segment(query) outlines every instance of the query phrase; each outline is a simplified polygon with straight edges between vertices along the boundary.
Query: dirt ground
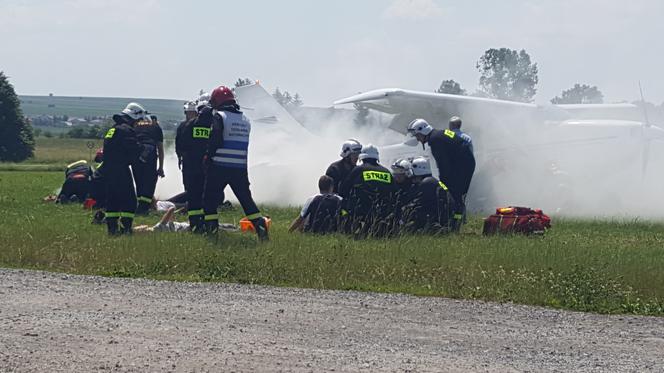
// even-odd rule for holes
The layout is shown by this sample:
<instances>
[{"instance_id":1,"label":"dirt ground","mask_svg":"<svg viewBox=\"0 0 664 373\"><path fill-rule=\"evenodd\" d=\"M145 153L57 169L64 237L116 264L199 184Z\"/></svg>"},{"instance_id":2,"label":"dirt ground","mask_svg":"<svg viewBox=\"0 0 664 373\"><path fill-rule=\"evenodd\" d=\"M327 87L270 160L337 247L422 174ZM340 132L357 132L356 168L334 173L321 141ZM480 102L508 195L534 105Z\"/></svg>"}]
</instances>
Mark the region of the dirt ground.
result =
<instances>
[{"instance_id":1,"label":"dirt ground","mask_svg":"<svg viewBox=\"0 0 664 373\"><path fill-rule=\"evenodd\" d=\"M183 283L68 275L31 271L0 269L0 372L168 372L277 371L605 371L664 371L664 318L608 316L553 310L535 307L399 295L278 288L229 284Z\"/></svg>"}]
</instances>

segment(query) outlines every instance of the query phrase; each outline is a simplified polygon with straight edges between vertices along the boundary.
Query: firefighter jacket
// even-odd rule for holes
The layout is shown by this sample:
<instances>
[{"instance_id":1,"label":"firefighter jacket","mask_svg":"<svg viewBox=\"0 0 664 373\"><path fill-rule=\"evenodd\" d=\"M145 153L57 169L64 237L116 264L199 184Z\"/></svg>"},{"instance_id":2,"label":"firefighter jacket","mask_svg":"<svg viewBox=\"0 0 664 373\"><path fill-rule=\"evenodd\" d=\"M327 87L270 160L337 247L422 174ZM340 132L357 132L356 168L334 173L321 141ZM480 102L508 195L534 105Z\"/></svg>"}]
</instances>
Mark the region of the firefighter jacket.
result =
<instances>
[{"instance_id":1,"label":"firefighter jacket","mask_svg":"<svg viewBox=\"0 0 664 373\"><path fill-rule=\"evenodd\" d=\"M354 168L343 183L340 191L342 196L345 195L349 197L344 200L344 209L349 213L356 215L366 215L370 214L387 215L392 212L392 204L395 190L392 175L388 169L371 160L363 161L363 164Z\"/></svg>"},{"instance_id":2,"label":"firefighter jacket","mask_svg":"<svg viewBox=\"0 0 664 373\"><path fill-rule=\"evenodd\" d=\"M341 186L355 166L342 158L339 160L332 163L327 169L325 175L329 176L334 180L333 189L333 193L340 193Z\"/></svg>"},{"instance_id":3,"label":"firefighter jacket","mask_svg":"<svg viewBox=\"0 0 664 373\"><path fill-rule=\"evenodd\" d=\"M189 171L202 170L204 157L207 151L210 136L212 121L212 115L203 115L196 118L183 122L178 126L175 143L177 156L181 160L182 164L183 170Z\"/></svg>"},{"instance_id":4,"label":"firefighter jacket","mask_svg":"<svg viewBox=\"0 0 664 373\"><path fill-rule=\"evenodd\" d=\"M115 125L107 131L104 137L104 168L126 167L138 160L142 150L142 146L138 142L134 129L129 125L125 123Z\"/></svg>"}]
</instances>

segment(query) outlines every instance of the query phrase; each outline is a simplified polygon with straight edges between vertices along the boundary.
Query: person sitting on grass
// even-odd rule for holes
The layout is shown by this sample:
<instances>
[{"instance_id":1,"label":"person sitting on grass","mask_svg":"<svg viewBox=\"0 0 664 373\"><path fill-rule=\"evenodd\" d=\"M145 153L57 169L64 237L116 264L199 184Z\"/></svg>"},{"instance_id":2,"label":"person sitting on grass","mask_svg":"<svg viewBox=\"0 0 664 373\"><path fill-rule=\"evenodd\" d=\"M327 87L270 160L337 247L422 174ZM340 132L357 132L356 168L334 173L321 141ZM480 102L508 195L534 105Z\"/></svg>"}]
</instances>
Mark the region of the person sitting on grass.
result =
<instances>
[{"instance_id":1,"label":"person sitting on grass","mask_svg":"<svg viewBox=\"0 0 664 373\"><path fill-rule=\"evenodd\" d=\"M165 213L157 224L153 226L143 225L136 226L133 230L134 233L164 232L185 232L190 230L190 226L189 222L179 222L175 220L175 214L180 210L176 210L175 207L170 207ZM220 230L231 231L236 231L239 229L231 224L220 224Z\"/></svg>"},{"instance_id":2,"label":"person sitting on grass","mask_svg":"<svg viewBox=\"0 0 664 373\"><path fill-rule=\"evenodd\" d=\"M342 197L333 192L334 186L334 179L326 175L324 175L319 178L318 184L320 193L307 199L303 207L299 216L294 220L289 229L289 232L297 231L310 233L321 234L336 232Z\"/></svg>"}]
</instances>

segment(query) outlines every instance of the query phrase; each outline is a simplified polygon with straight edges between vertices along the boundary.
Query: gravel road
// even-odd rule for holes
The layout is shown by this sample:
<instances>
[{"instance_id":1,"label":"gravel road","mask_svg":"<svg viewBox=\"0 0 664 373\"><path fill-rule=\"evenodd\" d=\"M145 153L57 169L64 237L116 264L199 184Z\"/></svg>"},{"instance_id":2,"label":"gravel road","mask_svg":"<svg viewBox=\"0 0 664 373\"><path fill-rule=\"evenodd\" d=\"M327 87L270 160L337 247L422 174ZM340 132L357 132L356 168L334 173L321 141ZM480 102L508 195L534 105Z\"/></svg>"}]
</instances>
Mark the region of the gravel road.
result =
<instances>
[{"instance_id":1,"label":"gravel road","mask_svg":"<svg viewBox=\"0 0 664 373\"><path fill-rule=\"evenodd\" d=\"M308 290L227 284L183 283L54 274L44 272L0 269L0 372L153 372L290 371L586 371L664 371L664 318L605 316L514 305L368 293Z\"/></svg>"}]
</instances>

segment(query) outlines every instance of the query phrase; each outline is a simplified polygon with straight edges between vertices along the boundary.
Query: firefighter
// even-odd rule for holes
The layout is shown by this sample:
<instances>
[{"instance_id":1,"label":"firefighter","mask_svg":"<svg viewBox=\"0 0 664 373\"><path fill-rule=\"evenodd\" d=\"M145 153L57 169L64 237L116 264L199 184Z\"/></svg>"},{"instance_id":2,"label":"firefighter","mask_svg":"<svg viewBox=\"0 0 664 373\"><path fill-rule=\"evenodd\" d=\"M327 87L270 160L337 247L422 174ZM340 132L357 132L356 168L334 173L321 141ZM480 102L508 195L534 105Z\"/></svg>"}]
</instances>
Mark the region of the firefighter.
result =
<instances>
[{"instance_id":1,"label":"firefighter","mask_svg":"<svg viewBox=\"0 0 664 373\"><path fill-rule=\"evenodd\" d=\"M68 165L65 171L65 180L56 201L57 203L82 202L88 197L91 187L91 178L93 173L93 169L88 164L86 160L81 160Z\"/></svg>"},{"instance_id":2,"label":"firefighter","mask_svg":"<svg viewBox=\"0 0 664 373\"><path fill-rule=\"evenodd\" d=\"M411 232L440 233L449 231L450 217L450 204L451 198L447 186L442 182L433 177L429 160L424 157L417 157L411 161L412 173L412 181L414 188L413 198L403 207L404 230Z\"/></svg>"},{"instance_id":3,"label":"firefighter","mask_svg":"<svg viewBox=\"0 0 664 373\"><path fill-rule=\"evenodd\" d=\"M211 93L210 105L214 112L201 112L199 118L206 118L211 115L212 122L208 145L206 178L203 197L206 230L211 233L216 232L219 226L217 209L224 196L224 188L229 184L242 207L247 218L251 221L259 239L263 241L269 238L265 219L254 202L250 191L247 167L249 163L247 159L251 124L241 111L239 106L231 89L224 86L220 86Z\"/></svg>"},{"instance_id":4,"label":"firefighter","mask_svg":"<svg viewBox=\"0 0 664 373\"><path fill-rule=\"evenodd\" d=\"M374 145L363 146L358 158L362 163L353 169L341 186L340 195L349 197L343 199L343 229L346 233L350 233L359 238L369 235L380 237L390 232L390 225L388 219L392 209L393 195L395 190L392 175L389 170L379 164L379 151Z\"/></svg>"},{"instance_id":5,"label":"firefighter","mask_svg":"<svg viewBox=\"0 0 664 373\"><path fill-rule=\"evenodd\" d=\"M145 118L145 110L139 105L131 102L121 113L113 116L114 126L107 131L104 137L104 162L103 166L105 182L107 189L106 214L106 221L109 235L126 234L131 234L134 215L137 205L136 194L130 169L130 165L136 163L140 156L142 149L138 141L133 127L137 120ZM119 219L121 226L117 223Z\"/></svg>"},{"instance_id":6,"label":"firefighter","mask_svg":"<svg viewBox=\"0 0 664 373\"><path fill-rule=\"evenodd\" d=\"M401 231L401 227L403 224L403 209L414 197L415 188L411 180L412 176L412 167L410 159L397 159L391 166L391 170L395 186L393 218L391 222L392 227L391 232L392 234L396 235Z\"/></svg>"},{"instance_id":7,"label":"firefighter","mask_svg":"<svg viewBox=\"0 0 664 373\"><path fill-rule=\"evenodd\" d=\"M343 143L340 155L341 159L332 163L327 169L325 174L334 180L333 189L333 193L339 193L341 185L356 165L362 146L360 142L353 139L349 139Z\"/></svg>"},{"instance_id":8,"label":"firefighter","mask_svg":"<svg viewBox=\"0 0 664 373\"><path fill-rule=\"evenodd\" d=\"M454 221L451 228L455 231L460 231L465 211L465 200L475 168L475 160L472 152L463 139L458 136L454 131L448 129L444 130L433 129L429 123L422 119L416 119L409 124L407 131L421 143L429 145L439 171L439 178L448 188L455 202L454 211Z\"/></svg>"},{"instance_id":9,"label":"firefighter","mask_svg":"<svg viewBox=\"0 0 664 373\"><path fill-rule=\"evenodd\" d=\"M147 116L136 122L135 127L135 131L139 142L143 148L141 156L141 161L133 164L132 169L135 182L138 202L136 213L142 215L148 214L155 191L158 177L164 177L163 165L164 161L163 132L159 124L156 116Z\"/></svg>"},{"instance_id":10,"label":"firefighter","mask_svg":"<svg viewBox=\"0 0 664 373\"><path fill-rule=\"evenodd\" d=\"M448 128L456 133L464 142L464 143L469 149L474 154L473 144L471 136L461 130L462 122L461 118L457 116L452 116L449 121Z\"/></svg>"},{"instance_id":11,"label":"firefighter","mask_svg":"<svg viewBox=\"0 0 664 373\"><path fill-rule=\"evenodd\" d=\"M176 151L181 167L187 202L188 215L191 231L195 233L204 233L203 189L205 181L204 158L206 154L212 121L212 110L202 99L200 107L204 114L199 117L196 102L189 102L185 104L184 109L186 120L178 126L175 142Z\"/></svg>"}]
</instances>

